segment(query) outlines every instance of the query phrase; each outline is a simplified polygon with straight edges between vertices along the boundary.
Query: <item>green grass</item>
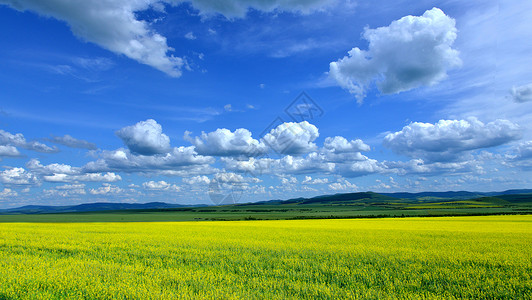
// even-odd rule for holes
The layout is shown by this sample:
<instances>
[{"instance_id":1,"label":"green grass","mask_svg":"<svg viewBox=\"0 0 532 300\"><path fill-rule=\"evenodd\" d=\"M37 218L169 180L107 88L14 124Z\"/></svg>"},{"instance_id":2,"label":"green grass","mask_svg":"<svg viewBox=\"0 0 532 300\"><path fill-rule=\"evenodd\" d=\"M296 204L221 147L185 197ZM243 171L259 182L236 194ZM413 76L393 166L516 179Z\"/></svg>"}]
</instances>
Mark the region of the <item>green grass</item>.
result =
<instances>
[{"instance_id":1,"label":"green grass","mask_svg":"<svg viewBox=\"0 0 532 300\"><path fill-rule=\"evenodd\" d=\"M464 215L523 214L532 213L532 195L503 195L495 197L486 197L463 200L448 199L444 201L434 201L430 202L414 199L400 199L369 192L366 193L340 194L307 199L294 199L286 201L278 201L205 207L196 207L144 210L132 210L68 213L32 214L22 214L0 215L0 222L137 222L176 221L264 220L358 218L381 217L437 216Z\"/></svg>"},{"instance_id":2,"label":"green grass","mask_svg":"<svg viewBox=\"0 0 532 300\"><path fill-rule=\"evenodd\" d=\"M377 219L209 222L93 223L0 223L0 299L308 299L360 298L365 299L397 298L404 299L434 298L445 299L530 299L532 295L532 216L499 216Z\"/></svg>"}]
</instances>

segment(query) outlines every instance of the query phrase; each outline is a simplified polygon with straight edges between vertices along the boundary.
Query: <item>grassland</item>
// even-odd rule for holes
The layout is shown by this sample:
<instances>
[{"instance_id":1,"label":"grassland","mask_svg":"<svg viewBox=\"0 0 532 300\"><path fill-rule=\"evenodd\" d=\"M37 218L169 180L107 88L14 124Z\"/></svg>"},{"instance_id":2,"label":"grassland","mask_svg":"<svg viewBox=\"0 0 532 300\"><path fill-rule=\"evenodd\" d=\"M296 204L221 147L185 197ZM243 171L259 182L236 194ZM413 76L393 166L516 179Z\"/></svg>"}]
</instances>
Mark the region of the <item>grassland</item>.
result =
<instances>
[{"instance_id":1,"label":"grassland","mask_svg":"<svg viewBox=\"0 0 532 300\"><path fill-rule=\"evenodd\" d=\"M36 213L15 213L0 215L0 222L144 222L177 221L272 220L308 219L365 218L383 217L436 216L485 215L508 214L532 214L532 194L508 195L500 195L496 197L484 197L458 200L454 198L438 199L431 197L425 197L412 199L396 198L374 193L360 193L342 194L307 198L293 199L285 201L274 201L203 207L185 207L177 208L125 210L90 212Z\"/></svg>"},{"instance_id":2,"label":"grassland","mask_svg":"<svg viewBox=\"0 0 532 300\"><path fill-rule=\"evenodd\" d=\"M126 299L227 298L241 299L266 298L278 299L305 298L327 299L336 298L481 298L532 299L532 215L508 216L318 220L115 223L0 223L0 299L91 299L114 298Z\"/></svg>"}]
</instances>

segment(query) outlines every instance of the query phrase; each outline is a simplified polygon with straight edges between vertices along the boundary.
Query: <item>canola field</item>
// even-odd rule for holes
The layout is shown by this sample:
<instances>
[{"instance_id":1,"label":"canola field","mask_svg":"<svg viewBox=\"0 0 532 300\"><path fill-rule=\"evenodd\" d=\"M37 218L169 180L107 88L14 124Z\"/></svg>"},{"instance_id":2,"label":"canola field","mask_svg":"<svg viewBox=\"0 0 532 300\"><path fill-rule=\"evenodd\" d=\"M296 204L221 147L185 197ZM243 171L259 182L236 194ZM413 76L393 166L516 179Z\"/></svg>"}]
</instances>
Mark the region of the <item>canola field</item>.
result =
<instances>
[{"instance_id":1,"label":"canola field","mask_svg":"<svg viewBox=\"0 0 532 300\"><path fill-rule=\"evenodd\" d=\"M519 216L450 217L428 218L325 220L198 222L95 223L0 223L0 299L277 299L384 299L388 298L429 299L477 298L532 299L532 215Z\"/></svg>"}]
</instances>

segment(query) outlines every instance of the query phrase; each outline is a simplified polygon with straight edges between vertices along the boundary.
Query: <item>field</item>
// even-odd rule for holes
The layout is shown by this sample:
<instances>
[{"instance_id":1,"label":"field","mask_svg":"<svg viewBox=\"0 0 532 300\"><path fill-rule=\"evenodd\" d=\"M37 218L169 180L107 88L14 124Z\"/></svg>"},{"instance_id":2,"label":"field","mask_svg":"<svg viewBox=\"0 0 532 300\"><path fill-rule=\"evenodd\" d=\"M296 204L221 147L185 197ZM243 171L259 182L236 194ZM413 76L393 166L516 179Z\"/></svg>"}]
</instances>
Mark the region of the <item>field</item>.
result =
<instances>
[{"instance_id":1,"label":"field","mask_svg":"<svg viewBox=\"0 0 532 300\"><path fill-rule=\"evenodd\" d=\"M448 198L424 196L427 193L413 194L415 198L398 198L370 192L318 196L313 198L300 198L283 201L278 200L263 202L213 206L148 209L119 209L103 211L101 204L85 205L84 209L93 208L87 211L65 211L45 209L41 207L35 207L12 211L0 211L0 222L131 222L208 221L263 220L321 219L373 218L378 217L412 217L484 215L517 214L530 214L532 210L532 194L502 195L491 197L469 198L471 193L456 196L457 192L443 193ZM114 204L108 203L103 206L109 206Z\"/></svg>"},{"instance_id":2,"label":"field","mask_svg":"<svg viewBox=\"0 0 532 300\"><path fill-rule=\"evenodd\" d=\"M224 298L275 298L279 299L294 298L446 298L532 298L532 215L508 216L316 220L116 223L0 223L0 299L88 299L119 298L123 299Z\"/></svg>"}]
</instances>

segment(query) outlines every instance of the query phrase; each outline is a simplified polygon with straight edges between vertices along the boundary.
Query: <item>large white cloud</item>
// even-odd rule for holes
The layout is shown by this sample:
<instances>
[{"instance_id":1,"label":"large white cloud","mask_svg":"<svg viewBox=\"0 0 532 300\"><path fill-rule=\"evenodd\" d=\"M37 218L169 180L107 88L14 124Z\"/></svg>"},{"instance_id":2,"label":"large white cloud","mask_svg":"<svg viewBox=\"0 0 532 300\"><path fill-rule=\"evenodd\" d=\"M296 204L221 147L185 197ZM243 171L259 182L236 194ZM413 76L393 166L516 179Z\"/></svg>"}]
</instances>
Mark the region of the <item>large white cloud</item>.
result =
<instances>
[{"instance_id":1,"label":"large white cloud","mask_svg":"<svg viewBox=\"0 0 532 300\"><path fill-rule=\"evenodd\" d=\"M262 138L262 140L266 146L270 147L275 152L286 155L299 155L308 153L316 150L317 146L314 142L319 135L318 128L306 121L298 123L292 122L285 122L273 129Z\"/></svg>"},{"instance_id":2,"label":"large white cloud","mask_svg":"<svg viewBox=\"0 0 532 300\"><path fill-rule=\"evenodd\" d=\"M132 152L136 154L147 155L152 155L166 153L170 151L170 138L162 132L162 126L152 119L147 119L149 120L139 122L134 125L125 127L117 131L116 135L122 139L124 143L130 150Z\"/></svg>"},{"instance_id":3,"label":"large white cloud","mask_svg":"<svg viewBox=\"0 0 532 300\"><path fill-rule=\"evenodd\" d=\"M56 147L50 147L42 143L35 141L27 141L21 133L13 134L0 129L0 145L5 146L20 147L25 149L43 153L55 153L59 151Z\"/></svg>"},{"instance_id":4,"label":"large white cloud","mask_svg":"<svg viewBox=\"0 0 532 300\"><path fill-rule=\"evenodd\" d=\"M73 167L69 165L54 163L47 165L42 165L38 159L32 159L26 164L26 168L30 170L35 174L41 175L43 179L48 182L75 182L79 181L88 182L112 182L119 181L122 179L120 175L110 172L105 173L85 172L81 167Z\"/></svg>"},{"instance_id":5,"label":"large white cloud","mask_svg":"<svg viewBox=\"0 0 532 300\"><path fill-rule=\"evenodd\" d=\"M4 170L5 171L0 172L0 182L5 184L12 185L30 185L37 184L38 180L34 174L25 170L24 168L20 168L16 167L17 168L12 168Z\"/></svg>"},{"instance_id":6,"label":"large white cloud","mask_svg":"<svg viewBox=\"0 0 532 300\"><path fill-rule=\"evenodd\" d=\"M31 11L41 15L54 18L65 22L76 36L82 40L96 44L103 48L118 54L124 55L142 64L148 65L161 71L173 77L179 77L186 62L183 58L175 56L171 53L175 50L167 44L167 38L154 30L149 20L142 20L136 14L151 8L164 14L165 4L177 5L184 2L189 2L204 15L221 14L229 18L245 16L246 12L251 8L269 12L274 10L285 11L309 12L327 4L333 0L271 0L267 1L257 0L194 0L190 1L172 0L89 0L81 1L59 0L0 0L0 4L6 4L15 9L22 11Z\"/></svg>"},{"instance_id":7,"label":"large white cloud","mask_svg":"<svg viewBox=\"0 0 532 300\"><path fill-rule=\"evenodd\" d=\"M208 133L202 132L201 136L192 138L189 132L185 132L185 139L191 142L195 147L196 152L201 155L218 156L246 156L244 157L259 156L265 154L267 150L266 147L257 140L252 138L252 133L248 130L243 128L237 129L233 132L227 129L223 128Z\"/></svg>"},{"instance_id":8,"label":"large white cloud","mask_svg":"<svg viewBox=\"0 0 532 300\"><path fill-rule=\"evenodd\" d=\"M404 127L401 131L387 134L384 139L383 144L397 153L406 155L413 158L420 158L430 161L446 161L458 159L461 153L465 151L492 147L501 145L520 138L521 136L521 130L519 126L507 120L497 120L486 124L473 117L466 120L441 120L434 124L417 122L411 124Z\"/></svg>"},{"instance_id":9,"label":"large white cloud","mask_svg":"<svg viewBox=\"0 0 532 300\"><path fill-rule=\"evenodd\" d=\"M7 4L20 11L28 10L66 22L74 34L81 39L98 45L117 54L122 54L143 64L151 66L166 73L171 76L176 77L181 76L181 68L184 64L183 59L169 54L173 49L167 45L166 38L152 30L149 23L138 19L135 13L149 8L159 1L147 0L88 0L84 1L52 0L45 1L35 0L1 0L0 3Z\"/></svg>"},{"instance_id":10,"label":"large white cloud","mask_svg":"<svg viewBox=\"0 0 532 300\"><path fill-rule=\"evenodd\" d=\"M437 8L426 11L422 16L407 16L392 22L389 26L365 30L363 36L369 43L369 50L362 50L356 47L349 51L347 56L335 62L330 63L330 74L338 83L342 87L354 94L359 102L363 100L367 88L375 79L380 92L387 94L391 94L409 90L423 85L429 86L437 83L446 77L447 70L461 65L457 50L453 49L452 45L457 35L457 31L454 20Z\"/></svg>"},{"instance_id":11,"label":"large white cloud","mask_svg":"<svg viewBox=\"0 0 532 300\"><path fill-rule=\"evenodd\" d=\"M215 162L215 158L211 157L198 155L193 146L188 147L175 147L169 153L149 156L132 154L129 150L123 149L119 149L111 151L103 151L100 159L86 164L83 168L86 172L120 171L127 172L149 172L174 171L181 171L196 167L209 165ZM179 173L181 177L187 173L183 174Z\"/></svg>"}]
</instances>

